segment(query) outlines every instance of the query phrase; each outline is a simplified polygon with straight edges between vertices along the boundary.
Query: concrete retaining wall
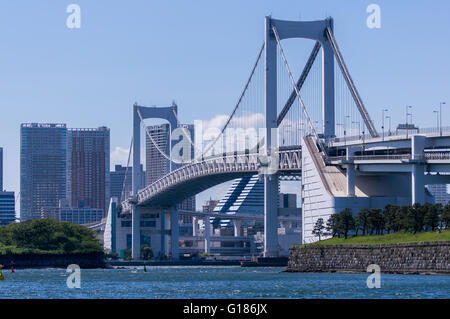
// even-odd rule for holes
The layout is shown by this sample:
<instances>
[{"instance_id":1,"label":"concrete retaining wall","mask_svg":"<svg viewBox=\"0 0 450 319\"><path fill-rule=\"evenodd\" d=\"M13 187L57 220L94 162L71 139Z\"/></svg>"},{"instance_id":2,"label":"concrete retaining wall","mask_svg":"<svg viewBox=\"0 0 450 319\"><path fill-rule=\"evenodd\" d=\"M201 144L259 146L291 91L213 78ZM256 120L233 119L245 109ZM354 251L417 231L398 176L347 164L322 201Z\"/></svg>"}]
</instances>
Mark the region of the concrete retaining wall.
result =
<instances>
[{"instance_id":1,"label":"concrete retaining wall","mask_svg":"<svg viewBox=\"0 0 450 319\"><path fill-rule=\"evenodd\" d=\"M15 263L15 268L49 267L65 268L71 264L76 264L83 268L102 268L105 266L103 254L89 254L55 255L33 254L23 254L19 255L0 255L0 264L3 265L5 269L9 269L11 261Z\"/></svg>"},{"instance_id":2,"label":"concrete retaining wall","mask_svg":"<svg viewBox=\"0 0 450 319\"><path fill-rule=\"evenodd\" d=\"M367 266L371 264L375 264L379 265L381 269L381 273L431 273L450 274L450 242L423 242L419 243L409 243L374 245L309 245L295 246L290 249L287 272L366 272Z\"/></svg>"}]
</instances>

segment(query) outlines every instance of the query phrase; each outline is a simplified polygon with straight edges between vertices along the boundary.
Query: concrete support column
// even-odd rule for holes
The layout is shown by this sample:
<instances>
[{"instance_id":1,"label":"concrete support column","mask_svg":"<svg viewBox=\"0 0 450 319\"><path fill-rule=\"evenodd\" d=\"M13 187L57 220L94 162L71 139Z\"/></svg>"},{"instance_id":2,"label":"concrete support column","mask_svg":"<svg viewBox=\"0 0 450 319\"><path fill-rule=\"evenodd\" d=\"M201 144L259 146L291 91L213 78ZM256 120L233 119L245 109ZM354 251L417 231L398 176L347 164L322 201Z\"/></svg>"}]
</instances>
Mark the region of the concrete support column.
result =
<instances>
[{"instance_id":1,"label":"concrete support column","mask_svg":"<svg viewBox=\"0 0 450 319\"><path fill-rule=\"evenodd\" d=\"M270 17L266 17L265 22L265 127L266 155L269 160L270 154L275 151L278 143L276 135L272 137L273 129L277 129L277 45L275 37L272 30L272 23ZM278 183L278 178L276 173L266 171L264 174L264 256L269 257L273 257L278 255L277 213Z\"/></svg>"},{"instance_id":2,"label":"concrete support column","mask_svg":"<svg viewBox=\"0 0 450 319\"><path fill-rule=\"evenodd\" d=\"M264 175L264 199L265 197L264 209L264 257L278 257L278 210L277 204L278 192L278 178L272 178L275 176Z\"/></svg>"},{"instance_id":3,"label":"concrete support column","mask_svg":"<svg viewBox=\"0 0 450 319\"><path fill-rule=\"evenodd\" d=\"M193 237L199 236L198 235L198 220L196 216L194 216L192 217Z\"/></svg>"},{"instance_id":4,"label":"concrete support column","mask_svg":"<svg viewBox=\"0 0 450 319\"><path fill-rule=\"evenodd\" d=\"M139 116L137 112L138 107L135 103L133 106L133 159L132 182L132 195L135 199L140 186L140 120ZM132 259L140 259L140 217L139 210L137 206L133 204L132 207Z\"/></svg>"},{"instance_id":5,"label":"concrete support column","mask_svg":"<svg viewBox=\"0 0 450 319\"><path fill-rule=\"evenodd\" d=\"M205 253L208 254L210 253L210 231L211 226L210 221L210 217L208 216L206 216L204 220L205 230Z\"/></svg>"},{"instance_id":6,"label":"concrete support column","mask_svg":"<svg viewBox=\"0 0 450 319\"><path fill-rule=\"evenodd\" d=\"M411 137L411 152L413 163L411 175L412 203L411 201L412 205L416 203L425 204L425 170L423 158L424 154L424 150L426 137L424 136L415 135Z\"/></svg>"},{"instance_id":7,"label":"concrete support column","mask_svg":"<svg viewBox=\"0 0 450 319\"><path fill-rule=\"evenodd\" d=\"M179 259L179 215L177 210L176 207L172 207L170 211L170 217L171 239L171 255L172 259L177 260Z\"/></svg>"},{"instance_id":8,"label":"concrete support column","mask_svg":"<svg viewBox=\"0 0 450 319\"><path fill-rule=\"evenodd\" d=\"M330 44L330 43L325 36L322 42L321 40L322 48L322 104L323 132L326 139L333 138L335 135L335 97L334 74L334 53ZM332 29L333 27L333 20L327 20Z\"/></svg>"},{"instance_id":9,"label":"concrete support column","mask_svg":"<svg viewBox=\"0 0 450 319\"><path fill-rule=\"evenodd\" d=\"M242 224L242 220L235 219L233 220L234 228L234 236L236 237L240 237L242 236L241 231Z\"/></svg>"},{"instance_id":10,"label":"concrete support column","mask_svg":"<svg viewBox=\"0 0 450 319\"><path fill-rule=\"evenodd\" d=\"M168 233L170 230L171 219L170 218L170 213L164 212L164 246L165 256L168 257L171 251L169 245L169 241L170 237L168 234Z\"/></svg>"},{"instance_id":11,"label":"concrete support column","mask_svg":"<svg viewBox=\"0 0 450 319\"><path fill-rule=\"evenodd\" d=\"M353 163L353 161L354 149L349 147L348 147L346 151L346 155L347 165L346 172L347 192L347 196L350 197L354 197L355 195L355 167Z\"/></svg>"}]
</instances>

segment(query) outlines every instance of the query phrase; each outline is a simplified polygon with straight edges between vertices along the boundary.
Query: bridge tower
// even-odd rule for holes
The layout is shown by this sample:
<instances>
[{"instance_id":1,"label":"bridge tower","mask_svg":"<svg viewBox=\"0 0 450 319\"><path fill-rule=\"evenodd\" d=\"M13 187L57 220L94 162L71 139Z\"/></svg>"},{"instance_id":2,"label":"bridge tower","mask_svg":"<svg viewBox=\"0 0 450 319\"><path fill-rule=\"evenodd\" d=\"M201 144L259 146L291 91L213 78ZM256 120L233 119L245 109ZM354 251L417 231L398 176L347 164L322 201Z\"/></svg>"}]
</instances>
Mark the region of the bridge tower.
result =
<instances>
[{"instance_id":1,"label":"bridge tower","mask_svg":"<svg viewBox=\"0 0 450 319\"><path fill-rule=\"evenodd\" d=\"M140 158L141 154L140 149L141 118L143 120L149 118L157 118L167 120L170 125L170 133L178 126L176 117L177 109L176 103L169 107L149 107L139 106L136 102L133 106L133 160L132 183L132 195L134 200L139 190L141 178L139 175L140 173ZM140 212L135 200L132 206L132 259L140 259ZM171 209L169 214L177 216L171 216L171 225L172 235L172 257L175 252L177 258L178 244L178 214L176 209Z\"/></svg>"},{"instance_id":2,"label":"bridge tower","mask_svg":"<svg viewBox=\"0 0 450 319\"><path fill-rule=\"evenodd\" d=\"M277 124L277 43L275 35L272 28L275 26L280 40L291 38L305 38L318 41L321 45L323 53L322 58L322 120L323 125L322 129L325 139L329 139L335 137L335 103L334 80L334 52L330 43L326 35L326 31L328 27L332 29L333 25L332 17L324 20L312 21L285 21L273 19L270 16L265 18L265 120L266 148L267 156L270 156L270 151L277 148L277 136L272 136L276 132ZM265 188L264 193L264 256L269 257L274 257L278 255L277 210L278 177L276 173L272 174L267 173L263 175Z\"/></svg>"}]
</instances>

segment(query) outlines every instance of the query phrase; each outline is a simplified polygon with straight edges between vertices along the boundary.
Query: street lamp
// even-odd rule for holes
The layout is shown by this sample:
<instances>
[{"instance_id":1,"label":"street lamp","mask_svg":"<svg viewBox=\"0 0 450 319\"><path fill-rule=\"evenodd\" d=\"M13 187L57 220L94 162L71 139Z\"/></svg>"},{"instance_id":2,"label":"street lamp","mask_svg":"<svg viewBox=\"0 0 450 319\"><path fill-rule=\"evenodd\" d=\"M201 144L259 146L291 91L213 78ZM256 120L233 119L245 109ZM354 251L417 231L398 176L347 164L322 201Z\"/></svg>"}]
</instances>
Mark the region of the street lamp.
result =
<instances>
[{"instance_id":1,"label":"street lamp","mask_svg":"<svg viewBox=\"0 0 450 319\"><path fill-rule=\"evenodd\" d=\"M436 110L435 110L432 112L436 114L436 119L437 127L439 130L440 133L439 117L439 114L440 112Z\"/></svg>"},{"instance_id":2,"label":"street lamp","mask_svg":"<svg viewBox=\"0 0 450 319\"><path fill-rule=\"evenodd\" d=\"M336 126L342 126L344 130L344 145L346 149L346 137L345 124L341 123L336 123Z\"/></svg>"},{"instance_id":3,"label":"street lamp","mask_svg":"<svg viewBox=\"0 0 450 319\"><path fill-rule=\"evenodd\" d=\"M389 129L388 134L390 137L391 133L391 116L388 115L384 118L389 119Z\"/></svg>"},{"instance_id":4,"label":"street lamp","mask_svg":"<svg viewBox=\"0 0 450 319\"><path fill-rule=\"evenodd\" d=\"M445 102L440 102L440 109L439 113L440 117L439 122L439 128L440 136L442 136L442 105L447 103Z\"/></svg>"},{"instance_id":5,"label":"street lamp","mask_svg":"<svg viewBox=\"0 0 450 319\"><path fill-rule=\"evenodd\" d=\"M385 115L384 117L384 112L388 112L388 109L382 109L382 139L384 142L384 119Z\"/></svg>"},{"instance_id":6,"label":"street lamp","mask_svg":"<svg viewBox=\"0 0 450 319\"><path fill-rule=\"evenodd\" d=\"M408 139L409 128L408 127L408 116L411 115L412 115L412 113L408 113L408 108L412 109L412 106L406 106L406 138Z\"/></svg>"},{"instance_id":7,"label":"street lamp","mask_svg":"<svg viewBox=\"0 0 450 319\"><path fill-rule=\"evenodd\" d=\"M361 136L361 128L360 121L352 121L352 124L358 124L358 137L360 140Z\"/></svg>"}]
</instances>

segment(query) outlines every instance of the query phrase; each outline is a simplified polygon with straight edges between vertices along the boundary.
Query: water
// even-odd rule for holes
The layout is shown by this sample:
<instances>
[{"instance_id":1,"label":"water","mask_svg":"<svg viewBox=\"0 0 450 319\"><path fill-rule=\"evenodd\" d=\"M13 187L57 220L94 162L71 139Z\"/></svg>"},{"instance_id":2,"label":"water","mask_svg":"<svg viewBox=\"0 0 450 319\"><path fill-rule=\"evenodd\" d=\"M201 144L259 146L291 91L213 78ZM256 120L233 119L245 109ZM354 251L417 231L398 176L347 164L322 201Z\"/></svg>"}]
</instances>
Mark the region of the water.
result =
<instances>
[{"instance_id":1,"label":"water","mask_svg":"<svg viewBox=\"0 0 450 319\"><path fill-rule=\"evenodd\" d=\"M14 273L4 270L5 280L0 282L0 298L163 298L450 298L450 276L388 275L381 275L381 289L369 289L366 285L367 274L287 273L282 273L284 268L199 267L148 267L145 273L142 267L122 269L97 269L81 271L81 289L69 289L66 284L67 276L65 269L19 269Z\"/></svg>"}]
</instances>

